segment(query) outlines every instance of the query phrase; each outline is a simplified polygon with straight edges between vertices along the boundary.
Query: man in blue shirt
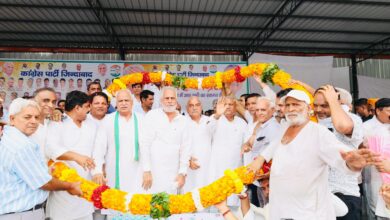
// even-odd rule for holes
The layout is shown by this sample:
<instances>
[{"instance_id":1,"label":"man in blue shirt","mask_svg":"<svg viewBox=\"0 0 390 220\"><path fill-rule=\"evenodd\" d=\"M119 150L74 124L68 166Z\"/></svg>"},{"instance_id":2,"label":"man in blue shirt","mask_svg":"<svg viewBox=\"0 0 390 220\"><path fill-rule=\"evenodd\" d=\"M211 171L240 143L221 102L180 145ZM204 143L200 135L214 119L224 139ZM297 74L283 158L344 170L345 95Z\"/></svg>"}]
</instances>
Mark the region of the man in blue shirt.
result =
<instances>
[{"instance_id":1,"label":"man in blue shirt","mask_svg":"<svg viewBox=\"0 0 390 220\"><path fill-rule=\"evenodd\" d=\"M44 220L44 214L43 207L50 191L65 190L74 195L82 195L79 183L71 183L63 182L50 176L48 168L37 144L28 137L37 130L39 122L40 113L38 104L35 101L18 98L11 103L9 110L10 120L10 126L6 126L0 144L0 215L0 220L24 219L33 220Z\"/></svg>"}]
</instances>

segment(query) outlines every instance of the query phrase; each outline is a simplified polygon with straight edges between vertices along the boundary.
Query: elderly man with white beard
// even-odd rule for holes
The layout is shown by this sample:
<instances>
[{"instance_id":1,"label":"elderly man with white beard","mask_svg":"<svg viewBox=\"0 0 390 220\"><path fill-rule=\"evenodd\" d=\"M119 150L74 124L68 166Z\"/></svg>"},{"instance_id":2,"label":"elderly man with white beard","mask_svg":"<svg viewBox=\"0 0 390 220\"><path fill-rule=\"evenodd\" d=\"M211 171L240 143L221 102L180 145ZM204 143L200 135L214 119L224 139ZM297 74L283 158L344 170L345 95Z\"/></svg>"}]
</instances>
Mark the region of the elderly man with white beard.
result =
<instances>
[{"instance_id":1,"label":"elderly man with white beard","mask_svg":"<svg viewBox=\"0 0 390 220\"><path fill-rule=\"evenodd\" d=\"M147 193L155 193L164 191L168 193L178 193L185 183L187 173L187 169L189 165L191 140L188 127L188 120L176 111L177 101L177 90L172 87L163 87L160 100L162 108L155 109L148 112L145 117L143 130L140 134L140 141L141 161L143 172L143 186Z\"/></svg>"},{"instance_id":2,"label":"elderly man with white beard","mask_svg":"<svg viewBox=\"0 0 390 220\"><path fill-rule=\"evenodd\" d=\"M307 220L315 219L322 220L336 219L335 210L332 204L332 199L328 183L328 174L329 166L336 168L343 172L358 175L362 168L378 160L378 155L374 154L370 151L365 149L352 151L335 137L328 129L309 120L310 100L308 96L303 92L298 90L292 90L283 98L285 102L285 112L287 124L282 130L281 135L264 151L260 155L249 167L249 171L258 171L266 159L268 161L273 160L270 177L270 219L298 219Z\"/></svg>"},{"instance_id":3,"label":"elderly man with white beard","mask_svg":"<svg viewBox=\"0 0 390 220\"><path fill-rule=\"evenodd\" d=\"M212 127L211 123L209 121L209 117L202 115L202 104L197 96L191 96L187 103L187 110L189 122L189 128L192 141L191 148L190 168L187 176L186 183L184 186L183 191L186 192L190 191L198 187L201 187L209 183L207 180L209 173L209 163L211 151L211 145L212 135L211 131Z\"/></svg>"}]
</instances>

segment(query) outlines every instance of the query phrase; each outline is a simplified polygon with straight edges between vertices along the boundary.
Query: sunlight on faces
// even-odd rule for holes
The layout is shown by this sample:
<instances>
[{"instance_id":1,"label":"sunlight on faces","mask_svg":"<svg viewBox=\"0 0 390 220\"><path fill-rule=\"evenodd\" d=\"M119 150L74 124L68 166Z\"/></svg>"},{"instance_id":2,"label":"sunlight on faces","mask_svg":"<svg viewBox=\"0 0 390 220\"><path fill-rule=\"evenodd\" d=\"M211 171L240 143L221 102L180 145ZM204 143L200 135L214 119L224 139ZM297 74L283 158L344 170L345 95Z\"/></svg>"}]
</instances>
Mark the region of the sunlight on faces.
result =
<instances>
[{"instance_id":1,"label":"sunlight on faces","mask_svg":"<svg viewBox=\"0 0 390 220\"><path fill-rule=\"evenodd\" d=\"M51 91L49 91L45 90L47 91L42 91L38 93L35 97L35 101L37 102L41 109L42 114L46 117L50 117L53 113L54 110L56 106L57 100L56 94Z\"/></svg>"},{"instance_id":2,"label":"sunlight on faces","mask_svg":"<svg viewBox=\"0 0 390 220\"><path fill-rule=\"evenodd\" d=\"M256 117L259 122L263 123L267 121L272 117L275 110L270 101L266 99L258 98L256 104L255 113Z\"/></svg>"},{"instance_id":3,"label":"sunlight on faces","mask_svg":"<svg viewBox=\"0 0 390 220\"><path fill-rule=\"evenodd\" d=\"M151 110L154 103L154 96L152 95L148 95L148 97L146 99L142 98L141 99L142 105L147 107L147 109Z\"/></svg>"},{"instance_id":4,"label":"sunlight on faces","mask_svg":"<svg viewBox=\"0 0 390 220\"><path fill-rule=\"evenodd\" d=\"M194 96L193 96L188 100L187 107L187 112L190 116L191 117L197 117L201 116L202 110L202 105L198 97Z\"/></svg>"},{"instance_id":5,"label":"sunlight on faces","mask_svg":"<svg viewBox=\"0 0 390 220\"><path fill-rule=\"evenodd\" d=\"M291 126L294 125L301 125L308 121L308 115L310 106L305 103L304 101L300 101L296 99L291 97L287 97L285 100L285 115L287 123Z\"/></svg>"},{"instance_id":6,"label":"sunlight on faces","mask_svg":"<svg viewBox=\"0 0 390 220\"><path fill-rule=\"evenodd\" d=\"M239 101L240 104L246 108L245 97L246 96L241 96L238 101Z\"/></svg>"},{"instance_id":7,"label":"sunlight on faces","mask_svg":"<svg viewBox=\"0 0 390 220\"><path fill-rule=\"evenodd\" d=\"M246 108L252 116L253 115L254 115L256 111L257 99L259 97L250 97L250 99L249 97L245 103L246 103Z\"/></svg>"},{"instance_id":8,"label":"sunlight on faces","mask_svg":"<svg viewBox=\"0 0 390 220\"><path fill-rule=\"evenodd\" d=\"M101 96L95 96L92 101L91 106L91 115L96 116L102 116L106 114L108 109L108 104L105 98Z\"/></svg>"},{"instance_id":9,"label":"sunlight on faces","mask_svg":"<svg viewBox=\"0 0 390 220\"><path fill-rule=\"evenodd\" d=\"M376 109L376 116L380 122L387 124L389 124L390 122L390 107L383 107L381 111L381 109Z\"/></svg>"},{"instance_id":10,"label":"sunlight on faces","mask_svg":"<svg viewBox=\"0 0 390 220\"><path fill-rule=\"evenodd\" d=\"M176 111L177 103L177 97L176 90L172 89L165 89L163 92L162 96L160 102L161 100L162 107L165 113L166 112L172 112Z\"/></svg>"},{"instance_id":11,"label":"sunlight on faces","mask_svg":"<svg viewBox=\"0 0 390 220\"><path fill-rule=\"evenodd\" d=\"M316 115L318 119L323 119L327 118L331 116L331 113L329 105L326 100L323 94L318 92L317 92L314 97L314 103L313 101L315 115Z\"/></svg>"},{"instance_id":12,"label":"sunlight on faces","mask_svg":"<svg viewBox=\"0 0 390 220\"><path fill-rule=\"evenodd\" d=\"M90 104L88 101L86 104L85 102L82 106L78 106L78 104L72 111L74 110L76 114L74 115L76 116L78 120L83 121L86 119L87 115L90 110Z\"/></svg>"},{"instance_id":13,"label":"sunlight on faces","mask_svg":"<svg viewBox=\"0 0 390 220\"><path fill-rule=\"evenodd\" d=\"M38 108L34 106L27 106L20 112L14 115L10 115L10 124L19 130L24 134L27 136L29 136L34 133L35 133L39 126L40 112Z\"/></svg>"},{"instance_id":14,"label":"sunlight on faces","mask_svg":"<svg viewBox=\"0 0 390 220\"><path fill-rule=\"evenodd\" d=\"M234 117L235 113L236 115L235 99L232 97L226 97L225 96L226 100L225 106L227 107L225 112L225 116L228 117Z\"/></svg>"},{"instance_id":15,"label":"sunlight on faces","mask_svg":"<svg viewBox=\"0 0 390 220\"><path fill-rule=\"evenodd\" d=\"M286 117L285 116L284 112L285 110L284 100L280 98L276 98L276 103L277 103L275 107L276 112L278 117L282 118Z\"/></svg>"},{"instance_id":16,"label":"sunlight on faces","mask_svg":"<svg viewBox=\"0 0 390 220\"><path fill-rule=\"evenodd\" d=\"M124 115L128 114L132 112L132 108L133 102L130 92L131 91L125 90L119 90L116 96L116 104L118 112L122 115Z\"/></svg>"}]
</instances>

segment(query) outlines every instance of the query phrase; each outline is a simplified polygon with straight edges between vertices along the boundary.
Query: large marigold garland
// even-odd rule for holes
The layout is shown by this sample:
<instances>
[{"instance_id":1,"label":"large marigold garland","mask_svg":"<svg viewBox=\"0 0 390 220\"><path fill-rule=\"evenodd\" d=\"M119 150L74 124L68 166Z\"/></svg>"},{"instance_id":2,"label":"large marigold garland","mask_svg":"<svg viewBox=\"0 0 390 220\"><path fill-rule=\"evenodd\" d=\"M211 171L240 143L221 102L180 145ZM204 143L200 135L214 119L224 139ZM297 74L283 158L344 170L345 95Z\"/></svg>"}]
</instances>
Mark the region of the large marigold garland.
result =
<instances>
[{"instance_id":1,"label":"large marigold garland","mask_svg":"<svg viewBox=\"0 0 390 220\"><path fill-rule=\"evenodd\" d=\"M216 72L214 76L210 76L203 78L192 78L181 76L172 75L172 74L164 72L150 72L134 73L126 75L114 80L112 84L106 89L112 96L119 90L124 88L128 85L139 83L147 84L150 83L163 83L166 85L170 85L182 89L222 89L223 83L242 82L247 78L256 75L261 76L262 81L271 83L279 86L284 89L286 88L290 88L305 91L313 102L313 97L305 88L300 85L294 84L290 84L291 75L280 69L276 64L270 63L256 63L243 67L239 67L222 72Z\"/></svg>"},{"instance_id":2,"label":"large marigold garland","mask_svg":"<svg viewBox=\"0 0 390 220\"><path fill-rule=\"evenodd\" d=\"M131 213L135 215L149 215L155 218L167 217L172 214L189 213L197 211L197 204L201 204L202 207L208 207L216 204L224 200L233 193L241 193L245 184L252 183L255 179L255 174L252 172L248 173L247 167L243 166L234 170L226 170L223 176L209 185L199 188L196 192L197 196L193 196L193 191L182 195L171 195L164 193L152 194L135 194L128 200L128 193L120 190L110 188L107 186L100 186L93 182L80 177L75 170L70 168L63 162L56 162L51 165L52 171L52 176L66 182L81 182L80 187L83 193L83 198L94 203L96 208L102 209L102 208L115 210L125 213ZM271 163L265 163L258 173L263 174L268 173Z\"/></svg>"}]
</instances>

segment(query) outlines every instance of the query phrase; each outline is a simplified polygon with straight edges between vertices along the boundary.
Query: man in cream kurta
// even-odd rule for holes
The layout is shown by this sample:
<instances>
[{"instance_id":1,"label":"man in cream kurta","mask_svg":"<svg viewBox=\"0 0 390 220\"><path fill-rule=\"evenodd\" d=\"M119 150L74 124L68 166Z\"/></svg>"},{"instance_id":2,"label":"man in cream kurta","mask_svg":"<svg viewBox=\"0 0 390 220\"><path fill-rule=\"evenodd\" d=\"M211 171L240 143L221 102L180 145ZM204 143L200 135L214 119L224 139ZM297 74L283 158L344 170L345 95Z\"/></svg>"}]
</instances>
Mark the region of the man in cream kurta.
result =
<instances>
[{"instance_id":1,"label":"man in cream kurta","mask_svg":"<svg viewBox=\"0 0 390 220\"><path fill-rule=\"evenodd\" d=\"M191 145L191 141L188 128L188 120L176 111L177 101L177 93L175 88L165 86L162 90L162 95L160 100L162 108L152 110L145 116L143 130L141 133L140 141L141 157L144 181L143 185L147 193L155 193L164 191L168 193L177 193L184 184L187 172L187 168L189 164L189 149Z\"/></svg>"},{"instance_id":2,"label":"man in cream kurta","mask_svg":"<svg viewBox=\"0 0 390 220\"><path fill-rule=\"evenodd\" d=\"M188 170L186 182L183 189L184 192L189 192L196 188L205 186L209 184L208 180L209 172L209 164L211 152L211 142L212 138L211 125L209 121L209 117L205 116L201 114L202 110L202 105L198 97L194 96L188 100L187 106L187 110L189 123L189 128L192 141L191 152L190 169Z\"/></svg>"},{"instance_id":3,"label":"man in cream kurta","mask_svg":"<svg viewBox=\"0 0 390 220\"><path fill-rule=\"evenodd\" d=\"M132 98L130 92L127 90L121 90L116 94L117 102L117 112L107 115L103 120L97 132L97 137L95 143L95 148L93 153L93 157L97 167L92 171L94 181L100 184L105 183L103 164L105 164L107 185L114 189L117 185L120 190L131 193L136 193L141 191L141 177L139 167L139 148L137 150L136 144L139 146L138 136L142 126L143 117L132 112ZM119 137L119 141L117 144L115 138L117 136ZM119 170L116 169L116 164L119 164ZM116 125L118 129L116 131Z\"/></svg>"},{"instance_id":4,"label":"man in cream kurta","mask_svg":"<svg viewBox=\"0 0 390 220\"><path fill-rule=\"evenodd\" d=\"M212 140L212 148L210 162L210 171L209 182L214 181L223 176L226 169L235 169L243 164L241 153L241 147L244 141L245 129L247 125L244 120L236 116L235 101L233 97L223 97L218 102L216 109L216 114L210 117L210 120L215 121L216 119ZM229 197L228 204L230 206L238 206L238 200L237 196Z\"/></svg>"},{"instance_id":5,"label":"man in cream kurta","mask_svg":"<svg viewBox=\"0 0 390 220\"><path fill-rule=\"evenodd\" d=\"M89 99L87 95L79 91L72 91L67 96L67 102L65 108L68 117L61 123L54 124L48 128L49 133L47 139L47 143L45 151L47 157L54 160L66 160L67 165L71 168L74 168L80 176L86 179L91 179L91 175L87 169L86 165L83 167L78 164L81 164L68 160L72 159L64 156L66 152L74 152L85 157L91 157L94 146L94 142L96 137L96 126L94 122L86 118L87 113L89 110ZM93 205L84 199L72 196L65 192L61 191L57 191L51 193L48 199L46 214L49 217L54 220L92 220Z\"/></svg>"}]
</instances>

